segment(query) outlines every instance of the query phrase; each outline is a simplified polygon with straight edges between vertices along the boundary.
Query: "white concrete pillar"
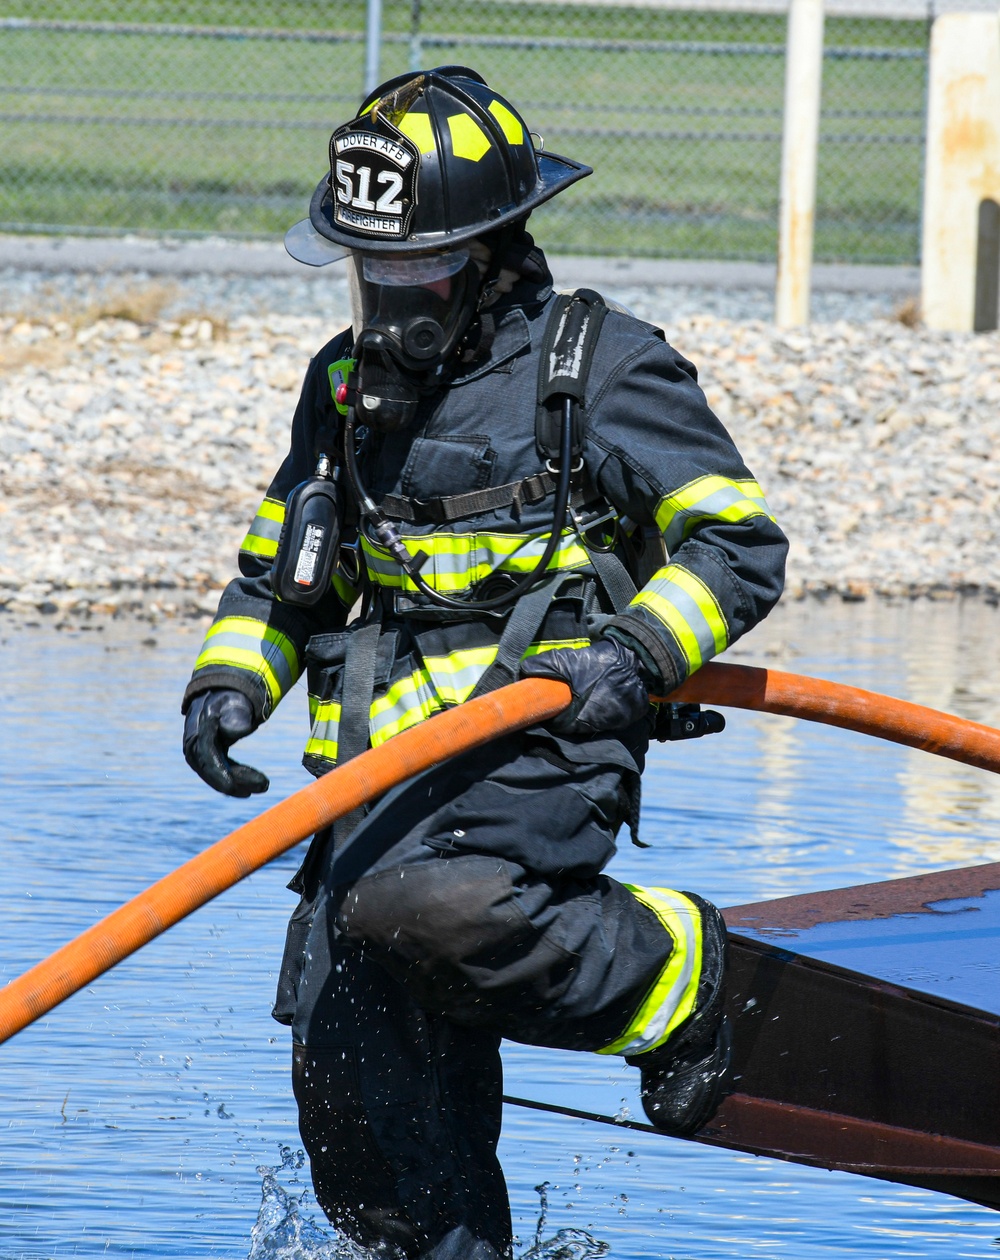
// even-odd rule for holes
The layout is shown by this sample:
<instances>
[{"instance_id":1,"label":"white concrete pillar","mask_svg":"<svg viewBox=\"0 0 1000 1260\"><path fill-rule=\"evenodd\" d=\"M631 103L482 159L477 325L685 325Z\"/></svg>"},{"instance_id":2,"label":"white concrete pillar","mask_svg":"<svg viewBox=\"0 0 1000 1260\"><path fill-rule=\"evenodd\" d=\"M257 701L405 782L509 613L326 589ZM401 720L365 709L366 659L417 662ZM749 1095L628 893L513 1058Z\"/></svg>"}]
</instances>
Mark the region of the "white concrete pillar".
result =
<instances>
[{"instance_id":1,"label":"white concrete pillar","mask_svg":"<svg viewBox=\"0 0 1000 1260\"><path fill-rule=\"evenodd\" d=\"M815 215L817 155L821 96L824 16L823 0L790 0L787 41L775 321L781 328L808 323Z\"/></svg>"},{"instance_id":2,"label":"white concrete pillar","mask_svg":"<svg viewBox=\"0 0 1000 1260\"><path fill-rule=\"evenodd\" d=\"M980 213L983 201L1000 201L1000 15L980 12L957 12L940 15L933 24L931 39L922 246L922 317L929 328L967 332L976 327L977 255L984 266L997 256L994 248L981 248L980 226L989 223L989 215ZM980 294L993 291L996 277L980 277Z\"/></svg>"}]
</instances>

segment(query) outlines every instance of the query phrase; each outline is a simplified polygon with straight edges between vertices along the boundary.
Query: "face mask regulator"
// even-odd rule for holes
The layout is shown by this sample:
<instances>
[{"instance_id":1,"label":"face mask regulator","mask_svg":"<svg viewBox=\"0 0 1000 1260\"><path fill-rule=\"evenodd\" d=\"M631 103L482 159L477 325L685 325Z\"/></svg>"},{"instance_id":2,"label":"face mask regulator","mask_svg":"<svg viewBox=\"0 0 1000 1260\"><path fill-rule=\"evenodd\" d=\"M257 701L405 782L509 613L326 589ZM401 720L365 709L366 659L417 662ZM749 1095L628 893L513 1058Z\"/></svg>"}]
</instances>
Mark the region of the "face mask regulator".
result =
<instances>
[{"instance_id":1,"label":"face mask regulator","mask_svg":"<svg viewBox=\"0 0 1000 1260\"><path fill-rule=\"evenodd\" d=\"M467 248L436 254L400 257L352 253L348 272L355 337L354 355L357 360L359 420L367 426L382 431L398 431L412 423L422 394L434 386L436 372L454 350L473 317L479 300L480 273Z\"/></svg>"}]
</instances>

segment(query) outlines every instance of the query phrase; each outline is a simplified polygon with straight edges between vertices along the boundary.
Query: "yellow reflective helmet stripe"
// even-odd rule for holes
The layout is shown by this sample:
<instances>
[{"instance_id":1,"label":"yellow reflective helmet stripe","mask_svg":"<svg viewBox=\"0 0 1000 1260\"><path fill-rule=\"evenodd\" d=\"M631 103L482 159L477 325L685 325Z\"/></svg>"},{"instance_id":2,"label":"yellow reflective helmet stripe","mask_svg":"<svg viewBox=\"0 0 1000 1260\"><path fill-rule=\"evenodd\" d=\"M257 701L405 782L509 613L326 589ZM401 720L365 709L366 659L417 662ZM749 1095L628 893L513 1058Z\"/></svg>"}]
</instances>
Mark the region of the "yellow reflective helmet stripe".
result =
<instances>
[{"instance_id":1,"label":"yellow reflective helmet stripe","mask_svg":"<svg viewBox=\"0 0 1000 1260\"><path fill-rule=\"evenodd\" d=\"M262 679L269 694L272 707L292 688L300 673L298 655L290 638L271 626L252 617L223 617L209 629L195 667L195 671L211 666L225 666L247 670Z\"/></svg>"},{"instance_id":2,"label":"yellow reflective helmet stripe","mask_svg":"<svg viewBox=\"0 0 1000 1260\"><path fill-rule=\"evenodd\" d=\"M285 503L266 496L260 506L240 549L243 552L265 558L272 558L276 555L281 529L285 516Z\"/></svg>"},{"instance_id":3,"label":"yellow reflective helmet stripe","mask_svg":"<svg viewBox=\"0 0 1000 1260\"><path fill-rule=\"evenodd\" d=\"M448 124L454 156L477 162L491 149L490 139L479 124L469 115L464 112L446 117Z\"/></svg>"},{"instance_id":4,"label":"yellow reflective helmet stripe","mask_svg":"<svg viewBox=\"0 0 1000 1260\"><path fill-rule=\"evenodd\" d=\"M758 483L752 479L734 480L716 475L699 477L662 499L655 512L657 524L663 534L669 555L675 551L698 523L713 519L734 523L762 515L773 518Z\"/></svg>"},{"instance_id":5,"label":"yellow reflective helmet stripe","mask_svg":"<svg viewBox=\"0 0 1000 1260\"><path fill-rule=\"evenodd\" d=\"M500 124L507 142L512 145L522 144L524 140L524 130L518 118L503 104L499 100L495 100L488 107L489 111Z\"/></svg>"},{"instance_id":6,"label":"yellow reflective helmet stripe","mask_svg":"<svg viewBox=\"0 0 1000 1260\"><path fill-rule=\"evenodd\" d=\"M673 949L663 968L621 1036L597 1053L632 1055L645 1053L665 1043L673 1031L694 1012L702 966L702 918L698 906L682 893L663 888L645 888L625 883L625 888L642 904L653 912L673 941Z\"/></svg>"},{"instance_id":7,"label":"yellow reflective helmet stripe","mask_svg":"<svg viewBox=\"0 0 1000 1260\"><path fill-rule=\"evenodd\" d=\"M729 628L724 614L712 590L695 574L681 565L671 564L660 569L632 601L630 607L646 608L670 632L687 661L689 672L697 670L704 662L725 649L729 642Z\"/></svg>"},{"instance_id":8,"label":"yellow reflective helmet stripe","mask_svg":"<svg viewBox=\"0 0 1000 1260\"><path fill-rule=\"evenodd\" d=\"M412 110L397 120L396 125L401 132L414 142L421 153L426 155L435 152L436 146L434 133L429 114L425 112L416 112Z\"/></svg>"}]
</instances>

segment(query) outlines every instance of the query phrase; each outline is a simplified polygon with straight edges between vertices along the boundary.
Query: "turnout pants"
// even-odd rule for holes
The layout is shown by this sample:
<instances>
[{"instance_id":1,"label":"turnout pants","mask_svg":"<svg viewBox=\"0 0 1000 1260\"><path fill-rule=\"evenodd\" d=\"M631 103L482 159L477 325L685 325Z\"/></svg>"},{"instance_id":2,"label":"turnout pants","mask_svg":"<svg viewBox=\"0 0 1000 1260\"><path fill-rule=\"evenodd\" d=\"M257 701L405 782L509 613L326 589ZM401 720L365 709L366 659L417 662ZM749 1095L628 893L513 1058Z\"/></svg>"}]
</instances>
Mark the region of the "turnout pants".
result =
<instances>
[{"instance_id":1,"label":"turnout pants","mask_svg":"<svg viewBox=\"0 0 1000 1260\"><path fill-rule=\"evenodd\" d=\"M636 1053L658 1037L697 977L694 959L669 995L663 985L677 947L662 905L647 890L631 890L602 874L620 825L638 808L638 779L648 731L636 727L619 740L567 742L540 730L509 738L435 768L384 797L340 847L325 832L317 837L293 885L303 896L290 925L274 1018L292 1025L294 1089L318 1202L336 1227L377 1254L423 1260L500 1260L510 1255L511 1229L505 1184L496 1155L501 1115L500 1038L577 1050Z\"/></svg>"}]
</instances>

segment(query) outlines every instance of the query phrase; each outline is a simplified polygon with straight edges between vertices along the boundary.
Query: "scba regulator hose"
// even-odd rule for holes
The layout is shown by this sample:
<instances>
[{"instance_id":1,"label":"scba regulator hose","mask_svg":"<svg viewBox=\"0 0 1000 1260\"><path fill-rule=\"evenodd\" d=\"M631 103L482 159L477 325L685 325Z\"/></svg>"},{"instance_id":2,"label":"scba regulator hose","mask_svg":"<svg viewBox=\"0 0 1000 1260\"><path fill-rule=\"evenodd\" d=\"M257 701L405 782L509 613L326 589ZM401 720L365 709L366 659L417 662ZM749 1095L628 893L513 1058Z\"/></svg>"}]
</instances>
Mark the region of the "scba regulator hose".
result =
<instances>
[{"instance_id":1,"label":"scba regulator hose","mask_svg":"<svg viewBox=\"0 0 1000 1260\"><path fill-rule=\"evenodd\" d=\"M451 757L475 749L500 736L540 724L558 715L570 703L571 693L563 682L527 678L444 712L346 763L259 815L172 872L0 990L0 1043L11 1037L204 904L287 850L393 787ZM763 669L717 663L706 665L669 698L673 701L728 706L797 717L859 731L1000 773L1000 731L924 707L839 684Z\"/></svg>"}]
</instances>

